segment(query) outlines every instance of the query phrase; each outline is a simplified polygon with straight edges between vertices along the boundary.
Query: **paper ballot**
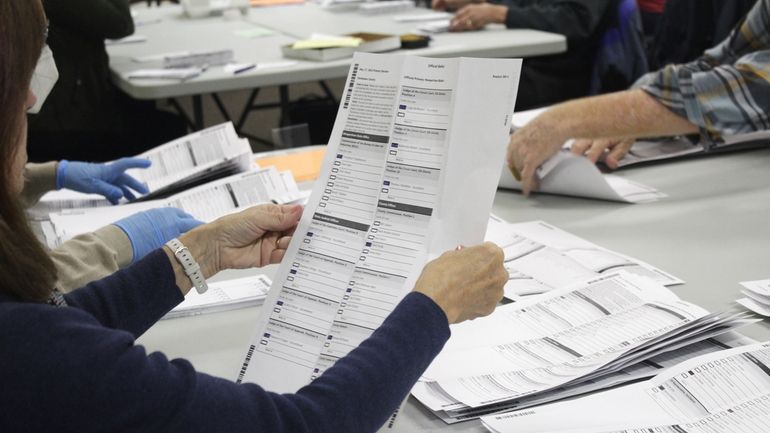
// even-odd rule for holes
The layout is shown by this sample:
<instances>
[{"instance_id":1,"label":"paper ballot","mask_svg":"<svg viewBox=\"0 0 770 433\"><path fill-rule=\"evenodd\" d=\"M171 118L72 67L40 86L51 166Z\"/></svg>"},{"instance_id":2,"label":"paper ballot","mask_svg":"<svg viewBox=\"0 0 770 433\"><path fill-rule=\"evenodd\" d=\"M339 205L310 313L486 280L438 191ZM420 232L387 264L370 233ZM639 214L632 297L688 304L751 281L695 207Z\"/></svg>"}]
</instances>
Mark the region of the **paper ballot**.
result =
<instances>
[{"instance_id":1,"label":"paper ballot","mask_svg":"<svg viewBox=\"0 0 770 433\"><path fill-rule=\"evenodd\" d=\"M766 317L770 317L770 280L759 280L755 281L748 281L739 283L745 288L741 291L745 297L737 300L736 302L753 311Z\"/></svg>"},{"instance_id":2,"label":"paper ballot","mask_svg":"<svg viewBox=\"0 0 770 433\"><path fill-rule=\"evenodd\" d=\"M671 291L649 279L636 276L621 271L579 282L543 295L500 307L488 317L452 326L452 338L423 375L422 380L441 390L445 398L439 399L418 390L415 396L432 410L452 411L447 417L460 417L528 406L561 397L557 393L603 380L622 371L633 376L627 369L662 353L669 352L715 336L735 327L753 322L746 313L734 312L711 314L697 306L678 299Z\"/></svg>"},{"instance_id":3,"label":"paper ballot","mask_svg":"<svg viewBox=\"0 0 770 433\"><path fill-rule=\"evenodd\" d=\"M655 201L667 196L654 188L614 175L602 174L593 162L584 157L575 155L568 151L561 151L556 154L544 164L552 168L546 173L540 174L539 192L629 203L642 203ZM499 187L503 188L521 190L521 183L515 179L507 167L504 167L500 176Z\"/></svg>"},{"instance_id":4,"label":"paper ballot","mask_svg":"<svg viewBox=\"0 0 770 433\"><path fill-rule=\"evenodd\" d=\"M262 274L254 276L208 283L208 289L203 295L192 289L186 296L184 300L162 318L167 319L190 316L236 309L257 305L263 302L270 287L271 280Z\"/></svg>"},{"instance_id":5,"label":"paper ballot","mask_svg":"<svg viewBox=\"0 0 770 433\"><path fill-rule=\"evenodd\" d=\"M505 287L505 296L513 300L521 296L543 293L594 275L614 272L621 269L634 274L650 278L663 285L668 286L682 284L683 281L670 274L643 261L609 250L542 221L535 221L511 224L492 214L488 225L485 240L495 243L503 249L505 255L504 264L509 273L509 279Z\"/></svg>"},{"instance_id":6,"label":"paper ballot","mask_svg":"<svg viewBox=\"0 0 770 433\"><path fill-rule=\"evenodd\" d=\"M711 353L687 360L665 371L649 381L571 401L481 418L489 431L522 433L531 432L616 432L697 433L714 432L737 433L762 433L770 430L770 341Z\"/></svg>"},{"instance_id":7,"label":"paper ballot","mask_svg":"<svg viewBox=\"0 0 770 433\"><path fill-rule=\"evenodd\" d=\"M440 59L356 53L319 179L263 307L239 380L255 382L272 391L293 392L320 375L372 333L409 290L427 260L457 246L481 243L504 151L500 144L506 140L522 61L515 59Z\"/></svg>"},{"instance_id":8,"label":"paper ballot","mask_svg":"<svg viewBox=\"0 0 770 433\"><path fill-rule=\"evenodd\" d=\"M116 206L101 207L93 209L73 209L52 213L48 216L54 233L46 233L46 241L50 248L54 248L75 236L92 231L138 212L161 207L176 207L205 222L209 222L219 217L254 205L273 201L283 203L292 201L300 196L298 188L290 175L284 176L272 167L238 174L214 181L171 196L165 199L151 200Z\"/></svg>"}]
</instances>

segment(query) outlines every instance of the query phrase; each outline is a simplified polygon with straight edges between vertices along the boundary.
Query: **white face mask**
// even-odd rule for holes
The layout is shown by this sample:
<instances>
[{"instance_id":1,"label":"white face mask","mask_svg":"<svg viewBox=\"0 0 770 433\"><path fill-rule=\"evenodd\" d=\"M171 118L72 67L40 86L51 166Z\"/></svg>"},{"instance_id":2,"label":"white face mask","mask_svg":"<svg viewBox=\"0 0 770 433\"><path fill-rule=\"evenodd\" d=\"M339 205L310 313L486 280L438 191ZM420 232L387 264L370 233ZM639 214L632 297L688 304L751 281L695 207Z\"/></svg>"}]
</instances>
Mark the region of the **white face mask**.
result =
<instances>
[{"instance_id":1,"label":"white face mask","mask_svg":"<svg viewBox=\"0 0 770 433\"><path fill-rule=\"evenodd\" d=\"M45 45L42 51L31 81L30 89L37 99L36 104L27 111L30 113L38 113L47 97L58 80L59 74L54 59L53 54L48 45Z\"/></svg>"}]
</instances>

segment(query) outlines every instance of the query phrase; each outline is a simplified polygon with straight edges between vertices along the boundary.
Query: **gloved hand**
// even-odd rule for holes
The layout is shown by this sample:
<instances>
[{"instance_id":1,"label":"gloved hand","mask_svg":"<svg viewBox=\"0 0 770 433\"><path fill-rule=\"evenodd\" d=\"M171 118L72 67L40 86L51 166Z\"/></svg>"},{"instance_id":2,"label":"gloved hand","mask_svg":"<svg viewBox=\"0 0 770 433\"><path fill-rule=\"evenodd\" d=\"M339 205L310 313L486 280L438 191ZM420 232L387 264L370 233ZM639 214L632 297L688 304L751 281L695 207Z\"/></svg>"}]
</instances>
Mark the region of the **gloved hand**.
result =
<instances>
[{"instance_id":1,"label":"gloved hand","mask_svg":"<svg viewBox=\"0 0 770 433\"><path fill-rule=\"evenodd\" d=\"M170 207L165 207L140 212L113 223L124 231L129 239L133 250L132 264L152 251L161 247L168 241L202 224L203 223L182 210Z\"/></svg>"},{"instance_id":2,"label":"gloved hand","mask_svg":"<svg viewBox=\"0 0 770 433\"><path fill-rule=\"evenodd\" d=\"M59 162L56 175L56 189L66 188L85 193L97 193L103 195L113 204L117 204L121 197L125 197L129 200L135 199L135 195L129 190L132 189L141 194L149 193L147 186L124 172L133 168L147 168L152 163L148 160L139 158L122 158L114 162L105 164L101 163L72 162L65 160Z\"/></svg>"}]
</instances>

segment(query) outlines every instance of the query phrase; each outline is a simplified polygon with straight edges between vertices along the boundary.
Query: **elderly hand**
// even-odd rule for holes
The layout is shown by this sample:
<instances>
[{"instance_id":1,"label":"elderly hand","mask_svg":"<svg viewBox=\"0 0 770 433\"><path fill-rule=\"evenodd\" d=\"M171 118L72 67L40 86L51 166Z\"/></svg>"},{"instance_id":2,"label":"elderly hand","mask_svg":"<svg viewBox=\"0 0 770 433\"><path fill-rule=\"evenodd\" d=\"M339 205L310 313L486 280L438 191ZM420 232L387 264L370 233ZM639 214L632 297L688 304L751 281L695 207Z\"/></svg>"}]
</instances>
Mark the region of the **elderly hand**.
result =
<instances>
[{"instance_id":1,"label":"elderly hand","mask_svg":"<svg viewBox=\"0 0 770 433\"><path fill-rule=\"evenodd\" d=\"M435 10L457 10L466 5L473 3L483 3L485 0L432 0L432 8Z\"/></svg>"},{"instance_id":2,"label":"elderly hand","mask_svg":"<svg viewBox=\"0 0 770 433\"><path fill-rule=\"evenodd\" d=\"M501 5L497 5L486 3L481 4L471 4L463 7L457 12L450 22L449 31L463 31L478 30L491 23L505 23L508 7Z\"/></svg>"},{"instance_id":3,"label":"elderly hand","mask_svg":"<svg viewBox=\"0 0 770 433\"><path fill-rule=\"evenodd\" d=\"M203 223L178 208L167 207L143 211L113 223L125 232L131 244L133 252L132 264L152 251L161 247L168 241L202 224Z\"/></svg>"},{"instance_id":4,"label":"elderly hand","mask_svg":"<svg viewBox=\"0 0 770 433\"><path fill-rule=\"evenodd\" d=\"M526 196L532 191L537 190L538 182L536 171L539 166L560 150L567 138L558 133L557 128L549 128L541 125L537 118L527 125L511 134L507 151L506 162L514 177L522 182L522 191Z\"/></svg>"},{"instance_id":5,"label":"elderly hand","mask_svg":"<svg viewBox=\"0 0 770 433\"><path fill-rule=\"evenodd\" d=\"M503 251L493 243L488 242L480 245L447 252L425 266L413 289L431 298L445 313L450 323L457 323L490 314L503 296L503 288L509 276L503 265Z\"/></svg>"},{"instance_id":6,"label":"elderly hand","mask_svg":"<svg viewBox=\"0 0 770 433\"><path fill-rule=\"evenodd\" d=\"M280 262L288 246L295 228L301 216L303 208L298 205L279 205L267 204L252 207L240 212L220 218L187 233L179 238L198 262L206 279L224 269L240 269L252 267L259 267Z\"/></svg>"},{"instance_id":7,"label":"elderly hand","mask_svg":"<svg viewBox=\"0 0 770 433\"><path fill-rule=\"evenodd\" d=\"M613 170L618 168L619 162L628 152L634 143L635 139L580 139L574 141L571 147L572 153L579 155L584 155L593 162L603 161L607 167Z\"/></svg>"},{"instance_id":8,"label":"elderly hand","mask_svg":"<svg viewBox=\"0 0 770 433\"><path fill-rule=\"evenodd\" d=\"M133 190L143 195L149 192L147 186L124 172L133 168L147 168L152 163L148 160L139 158L123 158L108 164L79 162L72 162L65 160L59 162L56 175L56 189L65 188L85 193L95 193L103 195L113 204L117 204L122 196L132 201L136 196L130 191Z\"/></svg>"}]
</instances>

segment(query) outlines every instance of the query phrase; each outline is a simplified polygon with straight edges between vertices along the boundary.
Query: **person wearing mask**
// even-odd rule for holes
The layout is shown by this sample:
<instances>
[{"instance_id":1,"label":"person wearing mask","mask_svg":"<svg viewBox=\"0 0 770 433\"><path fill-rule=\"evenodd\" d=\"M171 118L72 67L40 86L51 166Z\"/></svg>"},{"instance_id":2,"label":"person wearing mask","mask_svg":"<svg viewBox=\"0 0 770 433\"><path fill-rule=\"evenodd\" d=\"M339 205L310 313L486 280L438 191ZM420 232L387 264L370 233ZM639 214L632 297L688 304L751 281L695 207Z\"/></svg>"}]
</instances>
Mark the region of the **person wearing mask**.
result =
<instances>
[{"instance_id":1,"label":"person wearing mask","mask_svg":"<svg viewBox=\"0 0 770 433\"><path fill-rule=\"evenodd\" d=\"M104 277L136 261L151 251L160 247L167 241L197 226L201 223L179 209L163 208L138 213L90 233L79 235L49 252L58 272L57 288L67 292ZM130 169L141 169L149 167L151 161L141 158L123 158L108 164L92 163L65 160L40 164L28 163L25 167L25 182L20 202L27 208L35 205L46 192L63 188L87 194L101 194L114 205L122 199L133 200L136 193L145 194L149 192L146 186L125 172ZM32 93L39 96L28 112L37 113L58 81L58 72L50 50L45 46L37 63L30 85Z\"/></svg>"},{"instance_id":2,"label":"person wearing mask","mask_svg":"<svg viewBox=\"0 0 770 433\"><path fill-rule=\"evenodd\" d=\"M292 394L273 394L254 384L240 384L196 372L189 362L179 359L169 361L162 353L147 354L134 340L180 301L199 277L207 278L224 269L257 267L281 261L303 210L300 206L261 205L198 227L177 238L187 248L178 250L189 261L196 261L200 268L188 275L169 246L154 251L127 268L66 295L55 290L56 270L48 255L33 235L18 201L24 184L26 121L25 110L36 102L29 88L30 79L44 42L45 17L39 0L0 0L0 127L0 275L0 407L0 431L60 432L153 431L173 432L250 431L275 432L375 432L395 410L449 337L449 325L489 314L501 298L508 274L504 268L502 249L489 243L447 252L425 266L414 287L372 335L313 382Z\"/></svg>"},{"instance_id":3,"label":"person wearing mask","mask_svg":"<svg viewBox=\"0 0 770 433\"><path fill-rule=\"evenodd\" d=\"M521 28L538 30L561 34L567 38L567 52L559 54L526 58L523 64L515 111L521 111L554 104L566 100L588 95L590 87L595 56L604 32L614 24L617 5L616 0L496 0L489 2L481 0L432 0L432 8L439 10L457 10L450 23L450 31L466 31L479 30L491 23L500 23L509 28Z\"/></svg>"},{"instance_id":4,"label":"person wearing mask","mask_svg":"<svg viewBox=\"0 0 770 433\"><path fill-rule=\"evenodd\" d=\"M134 26L128 0L44 0L43 4L49 21L48 42L60 76L46 103L37 114L31 115L28 145L30 161L42 162L66 159L102 162L136 154L186 134L186 124L180 117L170 112L156 109L154 103L134 100L115 87L110 81L109 59L105 47L105 39L119 39L133 34Z\"/></svg>"},{"instance_id":5,"label":"person wearing mask","mask_svg":"<svg viewBox=\"0 0 770 433\"><path fill-rule=\"evenodd\" d=\"M671 65L642 77L631 90L575 100L555 105L512 134L508 146L507 163L515 177L522 181L525 195L537 188L536 170L545 161L559 151L566 140L572 138L577 139L572 146L573 153L585 155L594 162L601 159L611 169L617 168L618 163L628 151L636 138L699 134L707 149L716 145L721 136L770 129L770 20L770 0L758 0L746 17L722 43L704 53L699 59L685 64Z\"/></svg>"},{"instance_id":6,"label":"person wearing mask","mask_svg":"<svg viewBox=\"0 0 770 433\"><path fill-rule=\"evenodd\" d=\"M57 286L62 292L68 292L111 274L137 261L153 250L161 247L170 240L202 223L180 209L168 207L139 212L93 232L77 236L49 252L56 268L58 277ZM25 165L24 186L20 199L24 207L30 207L37 203L42 195L51 190L68 189L84 193L100 194L115 205L122 198L135 199L134 191L143 195L149 192L146 186L126 173L130 168L147 168L150 163L147 159L125 158L108 164L63 161L40 164L29 163Z\"/></svg>"}]
</instances>

